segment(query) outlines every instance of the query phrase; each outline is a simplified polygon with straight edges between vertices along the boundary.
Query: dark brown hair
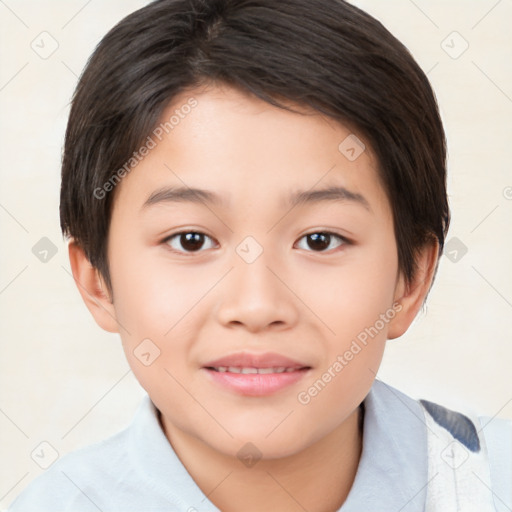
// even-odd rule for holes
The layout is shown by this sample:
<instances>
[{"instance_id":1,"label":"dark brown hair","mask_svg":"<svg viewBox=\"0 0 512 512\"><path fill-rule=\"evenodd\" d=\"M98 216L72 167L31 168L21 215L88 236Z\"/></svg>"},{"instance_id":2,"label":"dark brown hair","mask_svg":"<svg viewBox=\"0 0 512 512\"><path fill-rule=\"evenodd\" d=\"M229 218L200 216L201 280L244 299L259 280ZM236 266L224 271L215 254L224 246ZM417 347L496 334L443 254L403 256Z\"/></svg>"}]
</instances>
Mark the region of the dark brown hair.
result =
<instances>
[{"instance_id":1,"label":"dark brown hair","mask_svg":"<svg viewBox=\"0 0 512 512\"><path fill-rule=\"evenodd\" d=\"M63 234L72 238L81 246L92 265L98 269L112 293L107 254L108 234L114 194L110 192L100 199L94 191L103 187L132 156L158 123L163 111L179 92L208 83L224 83L249 92L273 105L291 110L280 99L314 109L337 121L356 127L377 157L380 176L392 209L400 269L410 283L414 275L416 254L427 241L438 239L441 253L450 218L446 189L446 140L435 97L427 78L405 47L378 20L343 0L157 0L123 19L102 40L87 63L73 97L64 145L60 207L60 218Z\"/></svg>"}]
</instances>

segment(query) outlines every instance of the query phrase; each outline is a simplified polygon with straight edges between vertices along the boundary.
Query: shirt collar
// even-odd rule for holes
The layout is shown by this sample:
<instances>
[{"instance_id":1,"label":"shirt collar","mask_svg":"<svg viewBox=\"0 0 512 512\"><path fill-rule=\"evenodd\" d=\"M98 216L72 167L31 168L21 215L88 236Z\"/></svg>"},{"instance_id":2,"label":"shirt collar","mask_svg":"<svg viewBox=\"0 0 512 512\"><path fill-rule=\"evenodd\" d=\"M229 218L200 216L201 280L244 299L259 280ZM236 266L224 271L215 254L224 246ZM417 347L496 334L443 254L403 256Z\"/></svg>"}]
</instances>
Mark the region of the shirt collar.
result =
<instances>
[{"instance_id":1,"label":"shirt collar","mask_svg":"<svg viewBox=\"0 0 512 512\"><path fill-rule=\"evenodd\" d=\"M359 512L363 506L365 510L379 510L379 512L424 512L428 477L426 427L423 412L419 403L392 387L376 379L364 402L365 410L362 453L355 479L348 496L339 512Z\"/></svg>"},{"instance_id":2,"label":"shirt collar","mask_svg":"<svg viewBox=\"0 0 512 512\"><path fill-rule=\"evenodd\" d=\"M172 504L178 506L180 510L184 510L207 512L222 512L212 504L197 485L180 460L165 435L159 420L159 412L148 395L145 395L132 423L129 439L129 450L134 464L147 491L148 484L152 488L150 493L160 495Z\"/></svg>"},{"instance_id":3,"label":"shirt collar","mask_svg":"<svg viewBox=\"0 0 512 512\"><path fill-rule=\"evenodd\" d=\"M364 402L363 447L361 457L353 485L345 502L338 512L359 512L363 510L378 510L382 512L423 512L426 497L427 473L427 453L426 430L423 412L418 402L379 380L375 381ZM212 512L221 512L207 498L184 467L165 435L160 424L158 411L147 394L140 405L130 429L129 448L133 463L145 485L151 485L153 491L184 510L197 510Z\"/></svg>"}]
</instances>

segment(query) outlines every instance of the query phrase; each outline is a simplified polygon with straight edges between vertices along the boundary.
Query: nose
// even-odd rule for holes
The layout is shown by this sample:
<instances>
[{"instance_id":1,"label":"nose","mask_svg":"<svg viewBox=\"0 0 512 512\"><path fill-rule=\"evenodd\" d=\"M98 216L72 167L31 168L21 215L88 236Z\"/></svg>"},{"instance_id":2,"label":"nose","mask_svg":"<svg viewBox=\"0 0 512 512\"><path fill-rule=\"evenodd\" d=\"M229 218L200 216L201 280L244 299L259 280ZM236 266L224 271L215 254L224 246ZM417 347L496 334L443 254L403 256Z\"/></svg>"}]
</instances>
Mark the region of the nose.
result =
<instances>
[{"instance_id":1,"label":"nose","mask_svg":"<svg viewBox=\"0 0 512 512\"><path fill-rule=\"evenodd\" d=\"M236 255L234 262L235 267L229 274L219 290L219 299L216 313L218 321L224 326L230 328L236 327L245 329L253 333L268 330L280 331L288 329L294 326L298 319L297 298L292 291L293 286L287 273L280 270L283 266L279 265L264 252L253 263L248 263Z\"/></svg>"}]
</instances>

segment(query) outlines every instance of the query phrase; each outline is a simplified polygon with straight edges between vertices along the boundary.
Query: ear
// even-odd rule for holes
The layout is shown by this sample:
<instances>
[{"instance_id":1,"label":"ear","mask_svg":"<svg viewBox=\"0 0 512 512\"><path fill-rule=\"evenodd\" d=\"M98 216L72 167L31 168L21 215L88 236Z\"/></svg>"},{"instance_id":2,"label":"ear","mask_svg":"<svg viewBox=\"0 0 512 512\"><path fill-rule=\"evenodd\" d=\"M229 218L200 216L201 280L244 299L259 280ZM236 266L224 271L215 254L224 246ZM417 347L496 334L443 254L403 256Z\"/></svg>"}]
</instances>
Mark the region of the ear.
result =
<instances>
[{"instance_id":1,"label":"ear","mask_svg":"<svg viewBox=\"0 0 512 512\"><path fill-rule=\"evenodd\" d=\"M107 287L98 270L91 265L83 250L73 239L68 246L68 251L73 277L84 302L99 326L109 332L119 332L119 328L116 317L114 305L107 291Z\"/></svg>"},{"instance_id":2,"label":"ear","mask_svg":"<svg viewBox=\"0 0 512 512\"><path fill-rule=\"evenodd\" d=\"M411 283L407 284L401 271L395 289L394 303L400 303L401 309L389 323L388 334L388 339L394 339L403 335L410 326L422 306L431 286L437 265L439 246L437 239L436 239L425 244L421 250L417 257L417 270Z\"/></svg>"}]
</instances>

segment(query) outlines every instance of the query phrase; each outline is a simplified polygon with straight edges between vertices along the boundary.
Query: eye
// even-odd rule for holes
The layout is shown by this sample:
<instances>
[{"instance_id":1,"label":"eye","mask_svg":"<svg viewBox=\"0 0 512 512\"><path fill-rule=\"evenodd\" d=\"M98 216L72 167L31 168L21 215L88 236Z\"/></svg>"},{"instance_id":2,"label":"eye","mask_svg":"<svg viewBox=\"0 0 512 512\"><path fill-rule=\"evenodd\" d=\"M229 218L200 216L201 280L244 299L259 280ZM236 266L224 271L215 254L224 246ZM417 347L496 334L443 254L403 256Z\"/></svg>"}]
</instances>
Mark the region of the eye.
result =
<instances>
[{"instance_id":1,"label":"eye","mask_svg":"<svg viewBox=\"0 0 512 512\"><path fill-rule=\"evenodd\" d=\"M300 240L306 239L306 245L310 248L315 252L326 252L325 249L330 247L333 241L333 239L337 239L339 241L338 245L334 248L350 243L347 239L337 234L329 232L314 232L303 236Z\"/></svg>"},{"instance_id":2,"label":"eye","mask_svg":"<svg viewBox=\"0 0 512 512\"><path fill-rule=\"evenodd\" d=\"M203 249L208 249L213 247L212 238L204 233L195 231L182 231L169 236L162 241L162 243L169 245L173 251L180 253L188 253L199 252ZM326 250L335 248L351 243L347 239L340 235L329 232L314 232L303 236L300 240L306 239L306 243L307 247L299 247L302 248L311 249L315 252L326 252ZM334 239L338 241L337 245L332 247ZM211 242L209 247L204 243L208 240Z\"/></svg>"},{"instance_id":3,"label":"eye","mask_svg":"<svg viewBox=\"0 0 512 512\"><path fill-rule=\"evenodd\" d=\"M194 231L183 231L172 235L163 240L162 243L168 244L174 251L187 253L190 252L199 252L204 245L205 239L212 240L209 236L203 233ZM176 247L181 244L182 250L178 247Z\"/></svg>"}]
</instances>

